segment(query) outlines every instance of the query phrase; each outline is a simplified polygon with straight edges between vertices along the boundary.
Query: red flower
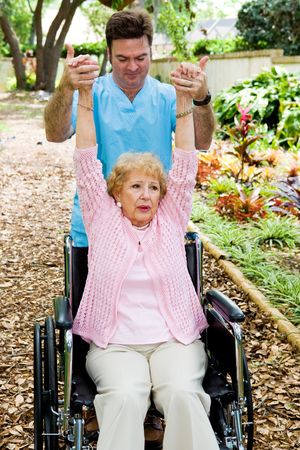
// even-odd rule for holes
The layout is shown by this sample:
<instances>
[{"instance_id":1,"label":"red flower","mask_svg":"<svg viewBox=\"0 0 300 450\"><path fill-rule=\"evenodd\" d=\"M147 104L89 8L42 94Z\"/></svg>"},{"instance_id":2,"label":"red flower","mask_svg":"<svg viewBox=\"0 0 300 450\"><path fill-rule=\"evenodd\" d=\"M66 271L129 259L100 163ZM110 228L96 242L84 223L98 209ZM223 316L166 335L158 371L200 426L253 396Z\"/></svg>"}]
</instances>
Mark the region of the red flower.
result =
<instances>
[{"instance_id":1,"label":"red flower","mask_svg":"<svg viewBox=\"0 0 300 450\"><path fill-rule=\"evenodd\" d=\"M247 113L249 112L251 108L250 107L244 108L243 109L241 105L236 106L241 114L240 122L250 122L248 121L252 120L252 115Z\"/></svg>"}]
</instances>

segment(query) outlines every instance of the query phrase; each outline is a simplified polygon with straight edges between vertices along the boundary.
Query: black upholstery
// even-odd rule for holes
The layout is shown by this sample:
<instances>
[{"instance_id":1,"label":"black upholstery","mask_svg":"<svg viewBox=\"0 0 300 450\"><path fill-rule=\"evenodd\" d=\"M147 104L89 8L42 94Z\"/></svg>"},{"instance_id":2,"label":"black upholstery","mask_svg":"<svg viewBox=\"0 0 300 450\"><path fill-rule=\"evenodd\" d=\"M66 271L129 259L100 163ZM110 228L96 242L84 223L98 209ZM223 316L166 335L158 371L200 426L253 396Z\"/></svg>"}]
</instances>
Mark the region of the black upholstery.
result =
<instances>
[{"instance_id":1,"label":"black upholstery","mask_svg":"<svg viewBox=\"0 0 300 450\"><path fill-rule=\"evenodd\" d=\"M193 232L188 232L190 233L186 233L186 239L185 248L187 264L187 267L195 289L198 295L202 294L202 243L198 238L197 234Z\"/></svg>"},{"instance_id":2,"label":"black upholstery","mask_svg":"<svg viewBox=\"0 0 300 450\"><path fill-rule=\"evenodd\" d=\"M88 265L87 261L88 253L88 247L76 248L78 247L73 247L72 252L72 284L71 282L72 290L72 311L73 317L75 317L83 294L88 271ZM79 375L84 377L89 378L85 371L85 365L86 355L90 345L77 335L73 335L73 368L74 378Z\"/></svg>"},{"instance_id":3,"label":"black upholstery","mask_svg":"<svg viewBox=\"0 0 300 450\"><path fill-rule=\"evenodd\" d=\"M84 289L88 271L88 247L83 247L79 248L74 246L72 249L72 308L73 318L76 315Z\"/></svg>"},{"instance_id":4,"label":"black upholstery","mask_svg":"<svg viewBox=\"0 0 300 450\"><path fill-rule=\"evenodd\" d=\"M224 294L217 290L213 289L206 292L206 298L208 302L212 303L215 309L220 312L223 317L227 320L231 322L242 322L245 318L244 314L236 304Z\"/></svg>"},{"instance_id":5,"label":"black upholstery","mask_svg":"<svg viewBox=\"0 0 300 450\"><path fill-rule=\"evenodd\" d=\"M73 318L69 300L67 297L56 297L54 303L55 325L57 329L71 329L72 327L73 322Z\"/></svg>"},{"instance_id":6,"label":"black upholstery","mask_svg":"<svg viewBox=\"0 0 300 450\"><path fill-rule=\"evenodd\" d=\"M230 329L225 326L223 320L220 320L220 316L217 311L207 309L206 316L209 326L205 332L205 336L207 351L211 361L218 371L224 374L229 373L233 383L236 383L236 366L235 343L235 338Z\"/></svg>"}]
</instances>

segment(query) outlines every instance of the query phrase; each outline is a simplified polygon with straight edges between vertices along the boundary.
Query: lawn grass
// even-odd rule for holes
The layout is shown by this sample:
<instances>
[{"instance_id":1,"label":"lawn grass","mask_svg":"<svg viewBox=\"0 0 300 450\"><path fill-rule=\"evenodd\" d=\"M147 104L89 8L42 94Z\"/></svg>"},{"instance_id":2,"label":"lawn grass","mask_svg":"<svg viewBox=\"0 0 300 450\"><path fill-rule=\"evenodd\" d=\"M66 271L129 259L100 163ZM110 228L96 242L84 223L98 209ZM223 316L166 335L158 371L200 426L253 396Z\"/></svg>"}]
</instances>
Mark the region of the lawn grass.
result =
<instances>
[{"instance_id":1,"label":"lawn grass","mask_svg":"<svg viewBox=\"0 0 300 450\"><path fill-rule=\"evenodd\" d=\"M201 231L208 236L215 245L226 252L247 278L253 282L264 294L268 299L286 315L288 319L296 325L300 325L300 225L297 219L271 216L267 219L262 219L257 222L250 222L242 224L223 218L216 213L211 206L207 205L196 193L194 199L193 205L192 220L197 223Z\"/></svg>"}]
</instances>

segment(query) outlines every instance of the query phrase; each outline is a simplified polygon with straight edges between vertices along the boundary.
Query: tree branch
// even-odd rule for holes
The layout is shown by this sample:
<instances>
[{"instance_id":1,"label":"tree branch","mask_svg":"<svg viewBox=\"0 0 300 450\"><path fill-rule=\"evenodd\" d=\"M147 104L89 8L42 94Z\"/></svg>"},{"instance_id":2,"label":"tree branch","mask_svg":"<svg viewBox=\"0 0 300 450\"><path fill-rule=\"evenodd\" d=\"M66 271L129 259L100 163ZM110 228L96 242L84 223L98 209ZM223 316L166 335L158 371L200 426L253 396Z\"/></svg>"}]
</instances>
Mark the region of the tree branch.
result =
<instances>
[{"instance_id":1,"label":"tree branch","mask_svg":"<svg viewBox=\"0 0 300 450\"><path fill-rule=\"evenodd\" d=\"M55 44L57 33L63 22L64 21L69 22L68 26L68 30L77 7L81 5L85 0L73 0L71 3L70 0L63 0L57 13L57 14L51 24L48 31L47 36L45 43L45 47L52 48L57 44ZM70 21L68 20L69 16L72 17Z\"/></svg>"},{"instance_id":2,"label":"tree branch","mask_svg":"<svg viewBox=\"0 0 300 450\"><path fill-rule=\"evenodd\" d=\"M34 10L31 5L30 0L27 0L28 6L30 10L31 13L34 14Z\"/></svg>"},{"instance_id":3,"label":"tree branch","mask_svg":"<svg viewBox=\"0 0 300 450\"><path fill-rule=\"evenodd\" d=\"M79 6L86 0L77 0L77 2L75 2L71 5L62 28L60 33L54 46L57 48L62 48L63 44L64 44L65 38L68 32L73 19L75 13L78 6Z\"/></svg>"},{"instance_id":4,"label":"tree branch","mask_svg":"<svg viewBox=\"0 0 300 450\"><path fill-rule=\"evenodd\" d=\"M37 44L37 48L41 48L43 45L43 41L42 22L42 14L43 0L38 0L34 13L34 19L36 34Z\"/></svg>"}]
</instances>

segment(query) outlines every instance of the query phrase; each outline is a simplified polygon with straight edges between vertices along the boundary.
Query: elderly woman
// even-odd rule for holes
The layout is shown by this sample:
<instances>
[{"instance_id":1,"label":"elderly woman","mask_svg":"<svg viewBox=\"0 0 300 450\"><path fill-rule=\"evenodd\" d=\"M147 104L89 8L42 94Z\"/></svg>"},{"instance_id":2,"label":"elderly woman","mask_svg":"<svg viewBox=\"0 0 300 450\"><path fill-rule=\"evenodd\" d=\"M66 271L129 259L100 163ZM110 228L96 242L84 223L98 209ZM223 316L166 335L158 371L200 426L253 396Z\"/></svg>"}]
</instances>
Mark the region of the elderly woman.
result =
<instances>
[{"instance_id":1,"label":"elderly woman","mask_svg":"<svg viewBox=\"0 0 300 450\"><path fill-rule=\"evenodd\" d=\"M190 214L197 163L194 142L192 99L186 91L186 82L176 77L174 81L177 94L177 121L173 167L166 177L161 164L151 153L128 153L121 156L107 181L103 177L101 164L97 157L91 92L88 87L79 91L75 160L76 180L85 225L89 239L88 276L82 300L75 319L73 331L91 344L86 361L87 371L98 388L94 403L100 429L98 450L144 450L144 420L150 404L150 393L156 407L164 416L166 423L163 446L164 450L215 450L219 448L208 418L210 399L201 386L207 365L207 356L199 335L208 326L187 270L183 238Z\"/></svg>"}]
</instances>

